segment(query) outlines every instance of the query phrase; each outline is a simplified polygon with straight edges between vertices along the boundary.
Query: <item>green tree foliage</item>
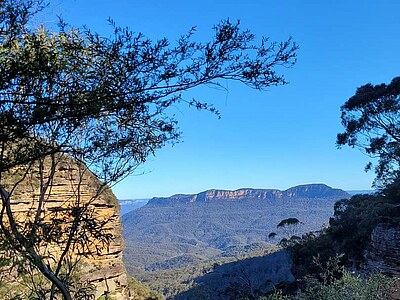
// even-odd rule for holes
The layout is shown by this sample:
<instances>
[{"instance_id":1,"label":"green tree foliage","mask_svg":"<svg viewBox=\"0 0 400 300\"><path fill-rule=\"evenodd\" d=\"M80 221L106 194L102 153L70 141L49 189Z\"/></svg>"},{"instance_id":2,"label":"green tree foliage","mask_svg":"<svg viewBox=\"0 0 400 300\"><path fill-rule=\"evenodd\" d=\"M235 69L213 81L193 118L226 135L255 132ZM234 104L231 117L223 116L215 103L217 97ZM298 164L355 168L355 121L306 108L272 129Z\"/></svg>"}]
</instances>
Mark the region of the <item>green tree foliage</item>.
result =
<instances>
[{"instance_id":1,"label":"green tree foliage","mask_svg":"<svg viewBox=\"0 0 400 300\"><path fill-rule=\"evenodd\" d=\"M241 82L250 87L261 90L287 83L283 76L277 72L278 68L291 66L295 63L297 46L290 39L280 43L271 43L264 37L257 44L254 36L249 30L241 30L239 24L224 20L213 28L214 34L210 42L200 43L193 40L194 28L184 35L173 45L165 38L153 42L143 35L114 25L114 36L105 38L87 29L72 28L60 22L58 31L51 31L43 27L35 28L29 21L46 5L40 0L0 0L0 180L2 204L0 214L1 228L10 249L43 274L53 285L50 298L54 297L54 286L58 289L65 299L71 299L68 277L61 274L62 261L53 266L47 265L38 250L38 242L43 240L44 225L41 217L52 182L62 158L69 157L78 161L82 173L91 171L102 181L97 194L130 174L154 152L169 142L176 142L180 136L176 121L168 115L168 107L182 103L219 114L213 106L203 101L185 99L184 92L200 85L220 86L221 79ZM40 193L35 216L29 226L17 222L10 200L16 187L34 171L40 175ZM88 232L102 238L88 211L88 206L70 207L70 214L73 219L67 229L68 237L62 260L66 257L72 240L89 240L79 235ZM5 177L12 170L18 169L19 175L5 188ZM47 174L42 175L46 165L50 166ZM52 241L56 241L56 235L51 235ZM45 232L55 232L54 228Z\"/></svg>"},{"instance_id":2,"label":"green tree foliage","mask_svg":"<svg viewBox=\"0 0 400 300\"><path fill-rule=\"evenodd\" d=\"M151 300L160 300L164 299L162 296L153 291L151 291L149 287L145 285L135 278L131 277L128 282L131 292L132 290L130 297L135 300L144 300L142 299Z\"/></svg>"},{"instance_id":3,"label":"green tree foliage","mask_svg":"<svg viewBox=\"0 0 400 300\"><path fill-rule=\"evenodd\" d=\"M389 85L384 83L377 85L367 84L358 88L356 92L341 108L342 113L341 118L345 131L337 135L337 146L347 145L359 148L369 156L378 158L378 162L375 168L376 176L375 185L382 186L399 178L400 156L400 77L395 77ZM372 166L370 162L365 169L369 170Z\"/></svg>"},{"instance_id":4,"label":"green tree foliage","mask_svg":"<svg viewBox=\"0 0 400 300\"><path fill-rule=\"evenodd\" d=\"M344 266L357 267L364 261L364 252L370 242L371 234L378 224L383 223L389 227L398 225L400 221L399 199L400 183L400 101L400 77L396 77L388 84L373 85L367 84L360 87L356 92L341 108L342 113L341 118L345 131L337 135L337 146L346 145L359 148L368 155L378 159L375 169L376 177L374 184L382 188L378 193L371 195L356 195L349 199L344 199L336 203L334 209L334 215L330 220L329 227L318 233L311 233L304 235L301 242L291 246L295 267L294 269L298 276L304 278L308 277L305 292L297 297L286 296L281 293L273 294L270 299L388 299L392 281L381 274L374 274L365 280L344 270ZM341 268L332 269L332 257L336 258L333 266L342 266ZM372 168L372 162L365 167L367 171ZM314 264L317 258L319 264Z\"/></svg>"},{"instance_id":5,"label":"green tree foliage","mask_svg":"<svg viewBox=\"0 0 400 300\"><path fill-rule=\"evenodd\" d=\"M339 279L335 280L331 283L327 284L322 283L314 278L309 278L305 291L295 296L282 294L282 291L277 291L271 295L259 298L261 300L345 300L383 300L390 299L390 291L393 284L393 280L381 274L374 274L366 279L364 279L348 272L344 272L344 276Z\"/></svg>"},{"instance_id":6,"label":"green tree foliage","mask_svg":"<svg viewBox=\"0 0 400 300\"><path fill-rule=\"evenodd\" d=\"M318 271L314 274L305 276L301 291L297 290L296 294L292 293L286 295L284 290L280 289L276 290L268 296L259 298L261 300L312 300L340 300L344 299L355 300L379 299L384 300L389 298L396 281L389 277L382 274L376 273L366 277L362 277L356 274L346 271L340 263L340 256L336 255L323 262L318 257L314 257L313 263Z\"/></svg>"},{"instance_id":7,"label":"green tree foliage","mask_svg":"<svg viewBox=\"0 0 400 300\"><path fill-rule=\"evenodd\" d=\"M280 244L285 247L293 243L297 243L298 238L299 239L296 235L298 231L299 227L303 223L296 218L292 217L291 218L287 218L280 221L277 225L277 229L281 229L286 236L286 237L281 240Z\"/></svg>"},{"instance_id":8,"label":"green tree foliage","mask_svg":"<svg viewBox=\"0 0 400 300\"><path fill-rule=\"evenodd\" d=\"M301 224L301 222L296 218L286 218L288 219L283 219L277 226L277 228L280 228L288 226L295 226Z\"/></svg>"},{"instance_id":9,"label":"green tree foliage","mask_svg":"<svg viewBox=\"0 0 400 300\"><path fill-rule=\"evenodd\" d=\"M363 253L370 241L371 233L378 224L384 222L389 226L399 224L400 220L399 199L399 182L395 182L383 190L376 194L368 195L356 195L349 199L345 199L337 202L334 208L334 216L330 219L328 228L317 234L311 233L303 235L301 243L293 245L292 250L293 257L299 277L305 274L315 274L319 271L315 268L314 258L318 256L322 262L328 261L330 257L334 257L337 253L341 254L340 263L349 266L356 266L364 261Z\"/></svg>"},{"instance_id":10,"label":"green tree foliage","mask_svg":"<svg viewBox=\"0 0 400 300\"><path fill-rule=\"evenodd\" d=\"M61 24L60 32L50 32L44 28L34 29L22 25L29 21L32 3L20 0L19 6L13 1L3 1L2 9L11 11L21 19L16 26L7 18L0 25L3 34L0 39L0 50L2 54L0 68L1 119L3 147L7 153L0 162L0 170L7 170L11 167L56 152L68 153L81 159L105 182L114 182L132 171L152 153L166 143L176 141L179 136L175 121L167 115L167 108L180 102L185 102L199 109L216 110L207 103L184 99L182 92L200 85L220 85L218 80L225 79L239 81L253 88L260 89L287 83L282 75L276 74L275 67L290 66L294 63L296 46L290 40L280 43L269 43L264 38L258 46L252 33L240 30L238 23L223 21L214 27L214 39L206 43L198 43L191 40L195 30L191 30L179 39L178 44L172 47L166 38L153 42L141 34L137 34L124 28L115 27L115 35L111 38L104 38L88 30L73 29ZM24 8L22 12L14 8L18 6Z\"/></svg>"}]
</instances>

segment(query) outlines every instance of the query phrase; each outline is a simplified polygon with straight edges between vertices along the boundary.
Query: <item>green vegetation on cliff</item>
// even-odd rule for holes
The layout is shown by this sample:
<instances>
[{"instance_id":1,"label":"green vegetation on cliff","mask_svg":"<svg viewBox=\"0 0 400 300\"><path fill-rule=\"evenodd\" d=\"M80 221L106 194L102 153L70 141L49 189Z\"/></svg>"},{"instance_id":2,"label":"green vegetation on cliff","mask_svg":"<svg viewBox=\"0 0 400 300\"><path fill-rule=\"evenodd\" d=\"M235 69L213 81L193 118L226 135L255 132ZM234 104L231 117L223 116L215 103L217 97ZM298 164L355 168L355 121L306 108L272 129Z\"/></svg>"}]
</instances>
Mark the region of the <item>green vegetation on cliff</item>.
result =
<instances>
[{"instance_id":1,"label":"green vegetation on cliff","mask_svg":"<svg viewBox=\"0 0 400 300\"><path fill-rule=\"evenodd\" d=\"M303 240L292 247L294 261L299 266L298 271L312 273L313 268L312 259L318 255L321 259L326 260L338 254L341 254L341 262L348 266L358 266L364 262L364 252L371 241L371 234L378 224L382 223L395 226L400 224L400 182L395 182L383 190L378 193L370 195L356 195L349 199L338 201L335 205L334 217L330 219L329 226L320 233L312 233L304 235Z\"/></svg>"},{"instance_id":2,"label":"green vegetation on cliff","mask_svg":"<svg viewBox=\"0 0 400 300\"><path fill-rule=\"evenodd\" d=\"M364 279L359 276L352 274L348 272L344 272L342 277L329 283L323 283L312 277L308 278L306 285L306 289L302 292L296 295L286 295L281 291L277 291L270 295L257 298L260 300L389 300L395 283L394 280L381 274L374 274L369 277Z\"/></svg>"}]
</instances>

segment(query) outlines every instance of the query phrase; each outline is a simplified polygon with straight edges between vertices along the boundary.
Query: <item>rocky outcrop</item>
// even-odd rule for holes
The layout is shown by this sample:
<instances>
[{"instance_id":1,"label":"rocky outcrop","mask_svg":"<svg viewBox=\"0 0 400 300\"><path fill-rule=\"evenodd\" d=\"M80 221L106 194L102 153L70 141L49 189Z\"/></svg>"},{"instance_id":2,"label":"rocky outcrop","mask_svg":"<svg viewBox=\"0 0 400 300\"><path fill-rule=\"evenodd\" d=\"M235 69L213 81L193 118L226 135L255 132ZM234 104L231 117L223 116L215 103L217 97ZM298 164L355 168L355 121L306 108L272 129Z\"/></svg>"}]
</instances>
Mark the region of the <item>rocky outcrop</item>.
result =
<instances>
[{"instance_id":1,"label":"rocky outcrop","mask_svg":"<svg viewBox=\"0 0 400 300\"><path fill-rule=\"evenodd\" d=\"M235 201L244 199L267 200L275 200L299 198L307 199L322 198L333 198L338 199L351 197L348 193L342 190L332 188L324 184L310 184L306 185L302 185L290 188L283 191L276 189L258 189L244 188L233 191L227 190L208 190L198 194L190 195L177 194L167 198L154 198L149 201L149 205L166 205L172 203L206 202L222 200L229 201Z\"/></svg>"},{"instance_id":2,"label":"rocky outcrop","mask_svg":"<svg viewBox=\"0 0 400 300\"><path fill-rule=\"evenodd\" d=\"M96 233L96 228L92 228L93 232L88 233L88 226L85 235L81 232L74 240L68 255L68 260L77 263L76 274L79 283L94 287L95 299L105 295L109 299L128 299L129 297L127 273L122 258L122 252L124 248L124 243L121 235L122 229L119 213L119 207L117 199L108 188L102 188L98 179L92 173L70 158L64 157L56 164L55 175L46 193L40 217L44 227L52 228L59 233L59 237L48 243L44 241L36 245L41 255L51 257L53 261L57 261L65 248L71 223L78 208L85 209L85 217L92 226L102 230ZM12 209L20 226L26 226L37 212L40 194L39 172L34 170L29 172L28 176L15 190L11 197L11 203ZM14 172L1 182L6 190L12 187L24 170L13 170ZM48 161L44 168L44 183L49 178L50 170Z\"/></svg>"},{"instance_id":3,"label":"rocky outcrop","mask_svg":"<svg viewBox=\"0 0 400 300\"><path fill-rule=\"evenodd\" d=\"M390 275L400 275L400 224L380 223L373 231L371 235L371 241L364 254L365 260L365 266L368 271L378 271Z\"/></svg>"}]
</instances>

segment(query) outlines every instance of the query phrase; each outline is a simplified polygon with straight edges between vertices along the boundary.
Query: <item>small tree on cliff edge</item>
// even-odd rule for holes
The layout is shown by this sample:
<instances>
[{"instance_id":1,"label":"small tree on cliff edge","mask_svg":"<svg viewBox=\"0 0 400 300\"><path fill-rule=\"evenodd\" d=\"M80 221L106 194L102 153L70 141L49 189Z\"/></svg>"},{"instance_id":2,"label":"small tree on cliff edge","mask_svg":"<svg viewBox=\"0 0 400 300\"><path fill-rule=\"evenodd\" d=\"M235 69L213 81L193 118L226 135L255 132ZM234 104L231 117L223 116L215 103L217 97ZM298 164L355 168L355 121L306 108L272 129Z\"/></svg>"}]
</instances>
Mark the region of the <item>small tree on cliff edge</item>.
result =
<instances>
[{"instance_id":1,"label":"small tree on cliff edge","mask_svg":"<svg viewBox=\"0 0 400 300\"><path fill-rule=\"evenodd\" d=\"M378 187L384 187L389 184L399 180L400 176L400 77L396 77L388 84L381 84L377 85L367 84L358 88L355 93L341 108L342 113L341 118L345 131L337 135L337 146L346 145L359 148L368 155L372 157L376 157L378 161L375 167L376 178L374 185ZM367 171L372 168L372 162L365 167Z\"/></svg>"},{"instance_id":2,"label":"small tree on cliff edge","mask_svg":"<svg viewBox=\"0 0 400 300\"><path fill-rule=\"evenodd\" d=\"M33 28L29 24L31 18L45 6L41 0L0 0L0 178L2 205L0 218L3 235L12 251L16 252L44 275L58 289L65 299L72 299L67 279L46 263L35 247L42 234L40 216L54 177L57 171L58 158L63 155L74 158L96 175L103 182L99 192L107 185L112 185L130 174L152 154L167 143L180 139L176 121L167 115L167 109L172 105L183 103L218 114L215 108L203 101L187 100L182 96L183 92L200 85L219 85L221 79L241 82L253 88L261 90L271 86L286 84L284 77L276 72L276 68L292 66L295 62L297 46L290 40L280 43L270 43L265 37L256 45L254 35L247 31L240 30L239 23L223 21L214 27L214 37L210 42L200 43L192 41L193 29L181 37L174 46L165 38L153 42L141 34L136 34L127 29L114 26L113 38L105 38L86 29L73 29L60 22L60 31L52 32L43 27ZM40 187L41 200L36 207L37 215L28 231L22 229L16 220L10 201L14 189L21 181L14 182L14 187L5 190L2 180L9 170L22 169L23 180L35 168L40 175L45 160L51 160L51 167ZM91 228L89 218L84 218L87 207L71 208L73 219L67 233L72 237L78 234L78 228ZM65 252L70 251L67 244Z\"/></svg>"}]
</instances>

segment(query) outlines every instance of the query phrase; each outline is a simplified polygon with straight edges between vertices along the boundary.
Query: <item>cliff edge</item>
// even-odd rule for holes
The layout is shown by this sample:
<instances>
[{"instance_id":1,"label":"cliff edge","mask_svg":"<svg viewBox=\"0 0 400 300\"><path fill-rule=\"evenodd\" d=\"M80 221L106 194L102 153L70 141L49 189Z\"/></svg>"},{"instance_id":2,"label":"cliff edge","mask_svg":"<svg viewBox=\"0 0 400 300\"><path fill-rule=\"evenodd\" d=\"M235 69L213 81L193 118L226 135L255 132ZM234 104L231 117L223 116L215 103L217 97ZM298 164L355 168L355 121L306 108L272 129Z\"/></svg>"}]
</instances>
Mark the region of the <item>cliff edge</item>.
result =
<instances>
[{"instance_id":1,"label":"cliff edge","mask_svg":"<svg viewBox=\"0 0 400 300\"><path fill-rule=\"evenodd\" d=\"M101 224L101 230L106 239L101 240L92 233L88 235L86 243L80 243L80 235L73 240L73 246L68 260L77 264L76 271L77 280L81 285L90 286L95 299L103 297L110 299L129 299L128 278L122 258L122 252L124 248L121 220L119 214L120 207L116 198L109 188L101 188L100 182L97 177L76 161L64 156L62 160L57 164L51 184L46 195L41 216L44 224L54 224L63 219L65 223L53 228L59 229L60 235L57 241L48 243L44 241L37 245L38 251L42 257L50 257L48 264L58 259L64 249L70 227L67 223L71 221L75 208L87 207L87 217L92 219L94 224ZM12 209L19 224L27 226L37 210L37 205L40 193L39 175L38 171L30 171L25 180L14 191L10 199ZM2 185L6 190L8 185L13 185L22 170L14 170L8 177L2 180ZM15 278L8 278L7 282L15 286L21 277L14 274ZM49 166L45 163L43 174L49 175Z\"/></svg>"},{"instance_id":2,"label":"cliff edge","mask_svg":"<svg viewBox=\"0 0 400 300\"><path fill-rule=\"evenodd\" d=\"M332 188L324 184L306 184L293 187L283 191L276 189L262 189L244 188L232 191L230 190L224 190L212 189L196 194L179 194L168 197L156 197L151 199L148 203L148 205L165 205L177 203L206 202L217 201L235 201L247 199L262 200L264 201L269 200L281 200L299 198L307 199L326 198L347 198L351 197L348 193L340 189Z\"/></svg>"}]
</instances>

